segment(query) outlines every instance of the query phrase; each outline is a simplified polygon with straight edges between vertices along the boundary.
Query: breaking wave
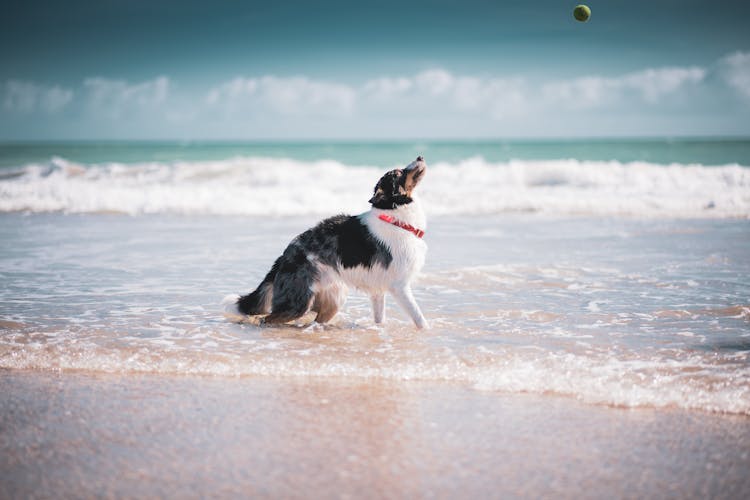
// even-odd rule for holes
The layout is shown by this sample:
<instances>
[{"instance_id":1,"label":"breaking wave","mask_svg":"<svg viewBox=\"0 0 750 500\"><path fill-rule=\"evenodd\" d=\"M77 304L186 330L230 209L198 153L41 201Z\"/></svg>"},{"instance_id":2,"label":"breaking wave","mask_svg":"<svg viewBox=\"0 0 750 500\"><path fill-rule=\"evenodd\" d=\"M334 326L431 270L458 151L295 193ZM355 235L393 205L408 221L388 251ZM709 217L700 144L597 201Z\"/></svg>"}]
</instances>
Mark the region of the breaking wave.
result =
<instances>
[{"instance_id":1,"label":"breaking wave","mask_svg":"<svg viewBox=\"0 0 750 500\"><path fill-rule=\"evenodd\" d=\"M371 166L350 166L331 160L305 162L289 159L254 157L240 157L219 161L122 164L118 163L83 165L55 157L46 164L34 164L0 170L0 211L84 213L251 215L306 215L364 211L371 189L385 169ZM431 162L427 179L419 189L429 214L491 214L513 212L531 212L572 215L616 215L658 217L744 218L750 216L750 168L738 165L717 166L563 160L490 162L476 156L456 163Z\"/></svg>"}]
</instances>

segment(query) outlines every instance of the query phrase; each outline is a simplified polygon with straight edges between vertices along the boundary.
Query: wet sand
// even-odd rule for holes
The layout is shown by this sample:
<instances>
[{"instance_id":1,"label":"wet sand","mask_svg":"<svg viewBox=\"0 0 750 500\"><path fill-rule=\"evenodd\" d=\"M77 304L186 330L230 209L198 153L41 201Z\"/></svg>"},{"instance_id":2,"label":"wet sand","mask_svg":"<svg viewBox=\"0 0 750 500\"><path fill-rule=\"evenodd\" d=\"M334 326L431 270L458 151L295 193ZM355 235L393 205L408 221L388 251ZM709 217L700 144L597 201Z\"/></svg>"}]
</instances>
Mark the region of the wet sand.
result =
<instances>
[{"instance_id":1,"label":"wet sand","mask_svg":"<svg viewBox=\"0 0 750 500\"><path fill-rule=\"evenodd\" d=\"M475 391L459 384L286 378L241 378L36 372L0 370L0 498L161 497L387 498L408 497L468 498L472 497L661 498L741 498L750 495L750 418L676 409L627 409L589 405L564 397Z\"/></svg>"}]
</instances>

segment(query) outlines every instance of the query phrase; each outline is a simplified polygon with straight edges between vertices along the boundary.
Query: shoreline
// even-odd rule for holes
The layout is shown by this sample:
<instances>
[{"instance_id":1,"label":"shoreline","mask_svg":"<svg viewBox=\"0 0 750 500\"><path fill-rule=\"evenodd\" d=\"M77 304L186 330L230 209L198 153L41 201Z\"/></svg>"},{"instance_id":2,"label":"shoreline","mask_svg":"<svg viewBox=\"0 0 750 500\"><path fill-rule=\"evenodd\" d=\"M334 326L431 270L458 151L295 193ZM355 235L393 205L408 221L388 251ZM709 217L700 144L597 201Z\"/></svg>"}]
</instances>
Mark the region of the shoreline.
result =
<instances>
[{"instance_id":1,"label":"shoreline","mask_svg":"<svg viewBox=\"0 0 750 500\"><path fill-rule=\"evenodd\" d=\"M89 378L109 377L118 378L147 378L151 377L171 379L194 378L199 380L252 382L298 385L376 385L394 386L407 385L422 385L439 387L451 387L480 396L495 397L520 397L553 398L567 401L587 407L627 411L661 411L694 412L711 416L745 418L750 425L750 412L721 409L713 409L700 406L681 406L673 403L655 404L646 402L633 404L593 400L576 393L558 392L551 390L538 391L522 389L517 390L481 387L469 380L430 378L401 378L378 375L334 374L306 373L302 370L298 373L287 373L280 371L276 374L270 374L268 368L256 371L249 370L243 373L227 373L192 371L183 372L134 369L122 372L99 369L70 367L44 368L30 366L21 368L0 366L0 380L6 375L22 375L46 377L63 377L67 376Z\"/></svg>"},{"instance_id":2,"label":"shoreline","mask_svg":"<svg viewBox=\"0 0 750 500\"><path fill-rule=\"evenodd\" d=\"M481 495L487 497L551 495L576 498L667 496L686 498L745 497L750 491L750 427L748 417L675 409L624 409L585 404L570 398L548 395L485 393L450 383L402 382L199 377L184 375L61 373L1 370L0 381L0 497L160 496L197 497L205 496L316 497L344 496L379 497Z\"/></svg>"}]
</instances>

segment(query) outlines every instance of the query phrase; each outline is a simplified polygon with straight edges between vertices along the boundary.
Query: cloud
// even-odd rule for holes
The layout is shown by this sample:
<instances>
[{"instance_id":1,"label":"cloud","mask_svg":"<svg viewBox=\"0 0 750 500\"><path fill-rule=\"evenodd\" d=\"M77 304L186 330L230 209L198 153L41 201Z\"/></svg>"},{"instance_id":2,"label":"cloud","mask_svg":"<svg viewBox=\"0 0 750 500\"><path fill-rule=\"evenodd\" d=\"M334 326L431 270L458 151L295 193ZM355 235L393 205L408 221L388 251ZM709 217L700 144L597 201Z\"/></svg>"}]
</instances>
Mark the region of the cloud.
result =
<instances>
[{"instance_id":1,"label":"cloud","mask_svg":"<svg viewBox=\"0 0 750 500\"><path fill-rule=\"evenodd\" d=\"M376 101L380 103L391 103L394 112L401 112L418 107L489 118L493 120L562 108L590 109L610 107L632 101L653 105L691 85L699 84L706 77L706 70L699 67L666 67L647 69L615 77L587 76L538 84L521 77L485 77L456 75L443 69L432 69L409 77L379 78L368 81L358 93L358 102Z\"/></svg>"},{"instance_id":2,"label":"cloud","mask_svg":"<svg viewBox=\"0 0 750 500\"><path fill-rule=\"evenodd\" d=\"M492 116L500 117L510 110L518 110L525 102L521 78L495 78L485 79L455 75L443 69L432 69L410 76L373 78L358 86L315 80L305 77L282 78L274 76L264 76L253 78L238 77L211 88L204 99L209 107L221 109L228 115L242 115L275 114L287 116L321 115L334 116L349 116L357 113L372 112L396 115L418 110L444 108L453 112L465 113L484 112L486 108Z\"/></svg>"},{"instance_id":3,"label":"cloud","mask_svg":"<svg viewBox=\"0 0 750 500\"><path fill-rule=\"evenodd\" d=\"M221 84L211 89L208 94L206 100L211 105L226 103L234 103L239 100L249 99L256 94L258 84L256 79L247 79L238 77Z\"/></svg>"},{"instance_id":4,"label":"cloud","mask_svg":"<svg viewBox=\"0 0 750 500\"><path fill-rule=\"evenodd\" d=\"M645 101L651 103L655 103L662 97L666 95L671 94L688 85L700 83L706 76L706 69L693 66L685 68L677 67L670 67L655 69L647 69L639 72L631 73L622 77L618 83L620 88L625 89L632 89L640 92Z\"/></svg>"},{"instance_id":5,"label":"cloud","mask_svg":"<svg viewBox=\"0 0 750 500\"><path fill-rule=\"evenodd\" d=\"M422 72L413 79L420 90L427 93L432 96L438 96L443 95L449 92L454 88L455 82L455 77L450 73L442 69L433 69Z\"/></svg>"},{"instance_id":6,"label":"cloud","mask_svg":"<svg viewBox=\"0 0 750 500\"><path fill-rule=\"evenodd\" d=\"M593 108L620 103L624 100L634 96L643 102L650 104L657 104L659 100L684 88L689 85L697 84L704 80L707 71L699 67L666 67L662 68L652 68L615 77L589 76L568 80L547 83L542 86L542 94L545 100L551 103L569 103L578 108Z\"/></svg>"},{"instance_id":7,"label":"cloud","mask_svg":"<svg viewBox=\"0 0 750 500\"><path fill-rule=\"evenodd\" d=\"M176 85L165 75L139 82L99 77L88 78L73 89L20 80L10 80L0 85L0 113L28 114L66 112L65 131L76 130L86 134L138 135L159 134L184 137L387 137L412 136L454 137L558 135L617 135L627 133L691 133L750 133L747 103L750 103L750 52L734 52L706 66L654 67L610 77L594 74L565 79L458 73L442 68L433 68L411 74L375 75L357 82L324 80L305 76L282 77L273 75L240 76L199 89ZM50 119L48 128L64 126ZM17 131L7 124L4 134Z\"/></svg>"},{"instance_id":8,"label":"cloud","mask_svg":"<svg viewBox=\"0 0 750 500\"><path fill-rule=\"evenodd\" d=\"M326 128L327 135L342 136L362 135L479 136L488 134L533 135L591 135L634 133L663 129L665 134L688 130L695 134L737 129L737 118L722 123L722 109L732 106L732 97L727 95L726 84L750 99L750 54L738 52L721 59L723 79L718 81L712 77L715 66L675 66L653 67L613 76L592 74L569 79L544 79L511 75L476 75L455 73L444 68L433 68L412 74L376 75L359 83L338 83L305 77L284 78L272 76L239 77L211 88L204 100L210 109L223 110L222 120L241 126L241 130L267 132L274 123L277 127L273 133L309 134L317 124L304 117L327 115L347 118ZM708 114L715 118L710 128L702 121L685 122L685 115L703 116ZM265 128L254 128L262 115ZM299 118L293 122L286 119L292 116ZM629 116L627 121L613 117Z\"/></svg>"},{"instance_id":9,"label":"cloud","mask_svg":"<svg viewBox=\"0 0 750 500\"><path fill-rule=\"evenodd\" d=\"M403 77L394 78L388 77L379 77L370 80L365 83L361 90L361 95L368 99L374 99L382 102L386 102L393 97L401 95L409 91L413 88L414 83L411 78Z\"/></svg>"},{"instance_id":10,"label":"cloud","mask_svg":"<svg viewBox=\"0 0 750 500\"><path fill-rule=\"evenodd\" d=\"M388 112L382 108L382 104L390 104L390 111L397 113L409 112L416 109L441 110L462 114L476 114L487 115L497 119L522 111L528 103L529 96L525 81L521 78L485 78L455 75L443 69L431 69L412 76L395 78L385 77L376 78L368 81L358 90L358 102L365 103L375 101L381 108L380 112Z\"/></svg>"},{"instance_id":11,"label":"cloud","mask_svg":"<svg viewBox=\"0 0 750 500\"><path fill-rule=\"evenodd\" d=\"M284 115L323 115L338 116L350 114L354 108L357 93L348 85L315 80L305 77L289 77L285 78L268 75L257 78L248 78L238 77L218 85L209 90L205 100L209 106L222 108L226 113L268 113Z\"/></svg>"},{"instance_id":12,"label":"cloud","mask_svg":"<svg viewBox=\"0 0 750 500\"><path fill-rule=\"evenodd\" d=\"M3 108L9 111L28 114L40 111L50 114L60 111L72 101L74 95L73 91L56 85L49 86L32 82L16 80L8 80L3 87Z\"/></svg>"},{"instance_id":13,"label":"cloud","mask_svg":"<svg viewBox=\"0 0 750 500\"><path fill-rule=\"evenodd\" d=\"M170 82L166 76L160 76L153 79L138 83L131 84L124 80L117 80L95 77L84 80L83 85L86 101L90 111L96 115L117 118L139 112L152 110L165 102L169 94Z\"/></svg>"},{"instance_id":14,"label":"cloud","mask_svg":"<svg viewBox=\"0 0 750 500\"><path fill-rule=\"evenodd\" d=\"M747 99L750 99L750 52L741 52L739 51L722 58L719 62L720 71L727 84L738 92L742 96Z\"/></svg>"},{"instance_id":15,"label":"cloud","mask_svg":"<svg viewBox=\"0 0 750 500\"><path fill-rule=\"evenodd\" d=\"M358 85L319 80L303 76L281 77L270 75L234 78L211 87L202 98L203 110L191 108L189 115L200 120L201 114L218 111L223 118L251 120L258 117L313 116L350 117L362 115L397 116L433 114L467 116L497 120L520 115L541 114L549 110L610 108L628 103L636 105L656 105L663 99L706 80L707 69L694 66L651 68L614 77L590 75L572 79L543 82L532 82L520 77L459 75L442 68L434 68L411 75L374 77ZM165 75L134 84L124 80L93 77L85 79L79 92L83 97L82 102L90 116L115 119L142 114L152 114L165 106L170 97L172 83ZM37 83L12 80L4 85L4 109L27 113L41 110L52 113L66 107L73 99L73 91L57 86L45 86ZM737 52L722 59L720 65L725 82L750 99L750 53ZM189 116L174 101L165 116Z\"/></svg>"}]
</instances>

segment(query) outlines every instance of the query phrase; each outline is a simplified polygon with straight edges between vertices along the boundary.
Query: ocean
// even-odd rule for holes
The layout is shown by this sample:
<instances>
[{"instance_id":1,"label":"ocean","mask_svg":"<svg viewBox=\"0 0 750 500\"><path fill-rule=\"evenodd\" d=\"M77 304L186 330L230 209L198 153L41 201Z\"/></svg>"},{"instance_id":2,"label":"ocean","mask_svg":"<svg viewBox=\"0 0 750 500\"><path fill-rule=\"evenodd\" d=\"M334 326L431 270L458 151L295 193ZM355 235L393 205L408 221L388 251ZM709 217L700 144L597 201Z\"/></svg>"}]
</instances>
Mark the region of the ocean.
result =
<instances>
[{"instance_id":1,"label":"ocean","mask_svg":"<svg viewBox=\"0 0 750 500\"><path fill-rule=\"evenodd\" d=\"M588 404L632 408L676 408L750 416L750 140L646 140L323 143L37 143L0 144L0 369L33 371L323 379L457 384L488 394L528 393L569 397ZM332 326L301 324L272 328L227 322L218 307L223 295L251 291L289 241L324 216L365 211L373 185L385 170L408 163L418 154L425 156L430 171L419 189L429 220L427 264L414 286L416 297L433 328L420 333L390 300L385 327L373 325L368 298L354 291Z\"/></svg>"}]
</instances>

